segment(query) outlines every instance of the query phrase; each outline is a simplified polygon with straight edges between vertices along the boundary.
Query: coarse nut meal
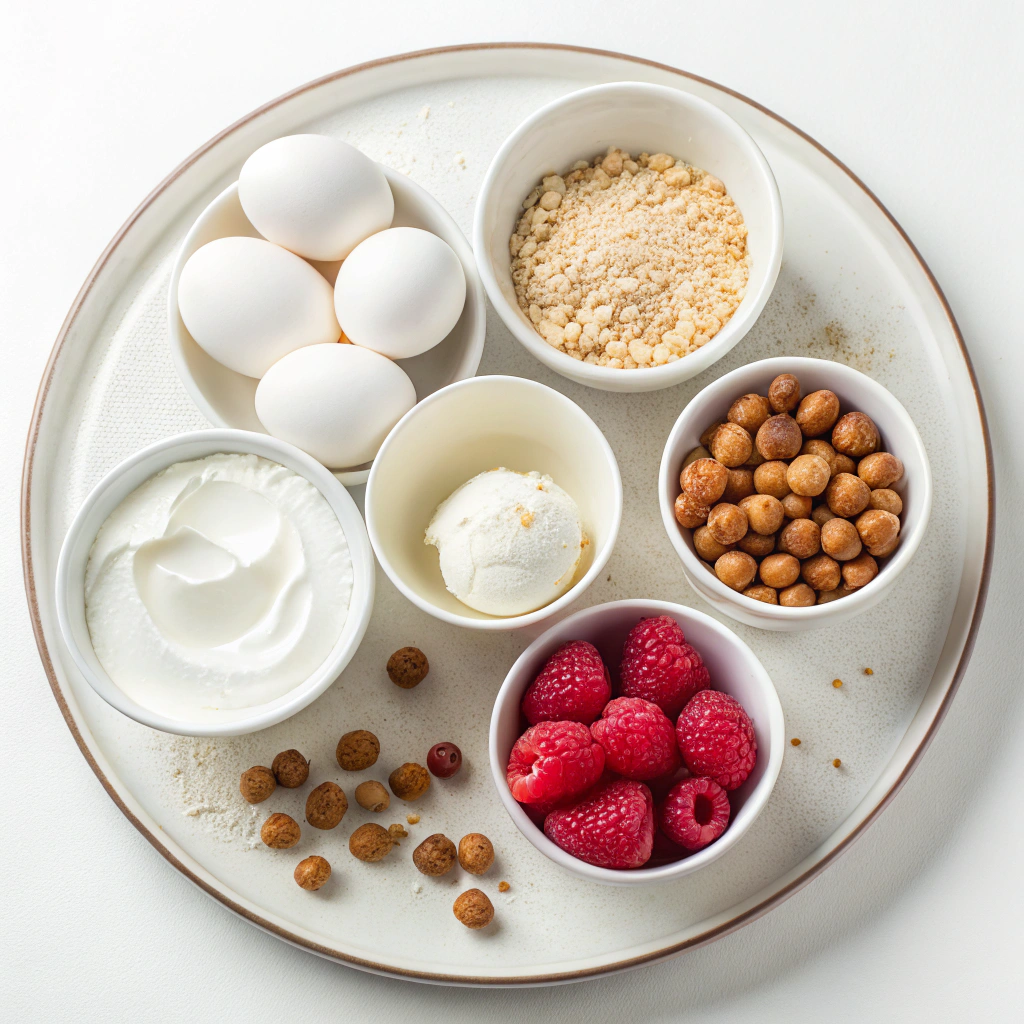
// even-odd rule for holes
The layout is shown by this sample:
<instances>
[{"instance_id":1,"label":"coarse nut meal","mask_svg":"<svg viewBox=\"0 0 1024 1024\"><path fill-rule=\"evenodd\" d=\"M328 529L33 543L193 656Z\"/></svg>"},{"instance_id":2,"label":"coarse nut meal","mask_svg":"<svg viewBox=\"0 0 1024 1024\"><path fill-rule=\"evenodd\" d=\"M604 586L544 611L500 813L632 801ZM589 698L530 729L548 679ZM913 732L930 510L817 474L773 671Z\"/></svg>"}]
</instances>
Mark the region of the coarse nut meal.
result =
<instances>
[{"instance_id":1,"label":"coarse nut meal","mask_svg":"<svg viewBox=\"0 0 1024 1024\"><path fill-rule=\"evenodd\" d=\"M584 363L619 369L649 368L674 362L710 342L733 315L743 298L749 274L746 227L741 213L720 178L664 153L633 155L611 146L605 154L575 162L564 175L547 175L523 202L523 212L510 239L511 273L519 306L549 345Z\"/></svg>"}]
</instances>

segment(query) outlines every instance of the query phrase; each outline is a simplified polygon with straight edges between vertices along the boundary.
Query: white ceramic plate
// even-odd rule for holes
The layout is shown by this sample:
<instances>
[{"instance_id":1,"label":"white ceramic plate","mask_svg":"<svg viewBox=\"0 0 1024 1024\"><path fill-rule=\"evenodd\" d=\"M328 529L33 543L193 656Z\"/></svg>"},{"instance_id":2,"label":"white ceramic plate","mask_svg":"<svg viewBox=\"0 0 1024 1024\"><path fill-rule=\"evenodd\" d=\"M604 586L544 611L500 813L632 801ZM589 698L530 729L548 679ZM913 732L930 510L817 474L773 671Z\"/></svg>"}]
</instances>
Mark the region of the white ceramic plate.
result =
<instances>
[{"instance_id":1,"label":"white ceramic plate","mask_svg":"<svg viewBox=\"0 0 1024 1024\"><path fill-rule=\"evenodd\" d=\"M987 435L966 351L940 291L907 238L856 177L808 138L753 102L672 69L610 54L524 45L450 49L380 61L306 86L243 119L187 161L144 202L101 258L70 313L47 368L29 438L24 489L24 558L30 608L43 661L60 707L86 758L122 810L171 864L232 910L270 932L322 955L381 973L456 984L540 984L581 978L663 958L725 934L780 902L826 866L878 813L909 774L949 705L973 644L988 576L991 506ZM571 877L521 837L495 795L487 764L487 725L495 692L530 636L476 633L435 621L403 598L380 571L374 616L360 649L339 682L295 718L254 736L212 741L160 736L109 709L76 673L57 633L52 590L57 553L70 519L92 485L115 463L153 440L206 425L181 386L171 362L163 310L175 251L199 211L233 180L246 154L273 137L302 130L335 133L416 179L468 230L482 173L505 136L537 106L590 83L629 79L674 85L720 104L755 137L779 179L788 240L774 296L750 334L716 366L678 388L640 395L599 393L550 373L516 343L492 313L481 371L534 377L570 396L591 415L614 447L626 500L618 543L605 572L577 606L630 597L678 601L709 610L690 590L660 521L656 489L660 450L683 404L712 378L747 361L787 353L832 357L864 370L891 390L914 418L926 443L937 497L922 547L885 600L851 624L798 635L774 634L728 623L756 653L777 686L790 731L803 745L789 747L771 800L740 844L697 875L661 886L614 890ZM379 777L443 739L460 744L467 766L450 784L436 784L414 808L423 818L399 853L373 866L352 859L346 836L369 816L354 805L337 831L305 837L292 852L249 847L255 825L267 812L238 806L236 773L293 745L313 759L313 781ZM484 878L418 876L409 860L409 843L439 830L454 838L478 830L492 838L499 860ZM381 772L343 778L332 755L341 732L372 728L382 740ZM449 909L456 893L476 883L491 894L497 924L478 934L458 926ZM388 654L406 643L424 648L432 671L417 690L398 690L383 674ZM318 851L336 868L329 887L313 895L290 879L295 860ZM305 790L280 792L265 807L301 817ZM396 800L386 822L403 821L406 809Z\"/></svg>"}]
</instances>

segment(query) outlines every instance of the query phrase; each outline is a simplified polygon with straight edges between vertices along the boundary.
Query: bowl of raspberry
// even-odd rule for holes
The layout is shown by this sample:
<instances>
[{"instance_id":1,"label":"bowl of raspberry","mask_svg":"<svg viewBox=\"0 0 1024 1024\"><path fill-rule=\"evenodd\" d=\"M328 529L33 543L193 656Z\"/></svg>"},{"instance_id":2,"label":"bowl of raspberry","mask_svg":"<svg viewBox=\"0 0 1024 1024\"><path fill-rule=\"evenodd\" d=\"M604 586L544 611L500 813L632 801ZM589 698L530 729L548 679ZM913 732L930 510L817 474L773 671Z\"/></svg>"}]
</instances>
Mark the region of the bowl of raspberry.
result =
<instances>
[{"instance_id":1,"label":"bowl of raspberry","mask_svg":"<svg viewBox=\"0 0 1024 1024\"><path fill-rule=\"evenodd\" d=\"M785 728L781 704L770 677L748 646L715 619L682 605L656 600L625 600L590 607L561 621L537 638L513 664L497 696L491 718L489 744L491 769L500 799L522 834L551 860L580 877L611 885L649 884L684 877L721 856L743 836L767 802L781 769Z\"/></svg>"}]
</instances>

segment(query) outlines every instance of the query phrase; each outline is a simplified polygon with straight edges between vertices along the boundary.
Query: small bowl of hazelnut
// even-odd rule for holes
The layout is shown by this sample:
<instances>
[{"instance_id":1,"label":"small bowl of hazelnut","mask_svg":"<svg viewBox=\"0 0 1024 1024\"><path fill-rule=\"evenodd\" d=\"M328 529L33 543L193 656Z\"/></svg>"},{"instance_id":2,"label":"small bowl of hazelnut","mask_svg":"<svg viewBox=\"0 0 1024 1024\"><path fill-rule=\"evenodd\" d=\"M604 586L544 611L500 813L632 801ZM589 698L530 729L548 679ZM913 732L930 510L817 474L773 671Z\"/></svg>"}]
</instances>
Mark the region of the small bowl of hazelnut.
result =
<instances>
[{"instance_id":1,"label":"small bowl of hazelnut","mask_svg":"<svg viewBox=\"0 0 1024 1024\"><path fill-rule=\"evenodd\" d=\"M678 417L664 449L659 476L659 499L664 525L692 587L720 611L745 624L782 631L802 630L846 620L875 605L884 595L913 556L925 532L931 505L931 476L924 445L908 412L883 386L853 368L830 360L780 356L733 370L701 391Z\"/></svg>"}]
</instances>

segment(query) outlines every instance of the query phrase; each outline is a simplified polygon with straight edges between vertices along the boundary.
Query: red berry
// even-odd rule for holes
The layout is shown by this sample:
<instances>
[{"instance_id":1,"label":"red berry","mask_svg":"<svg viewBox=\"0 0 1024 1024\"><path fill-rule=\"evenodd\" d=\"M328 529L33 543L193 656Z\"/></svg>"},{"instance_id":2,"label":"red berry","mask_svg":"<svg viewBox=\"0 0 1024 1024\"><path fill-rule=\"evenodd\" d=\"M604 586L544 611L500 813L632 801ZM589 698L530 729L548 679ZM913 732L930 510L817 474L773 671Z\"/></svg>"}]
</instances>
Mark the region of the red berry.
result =
<instances>
[{"instance_id":1,"label":"red berry","mask_svg":"<svg viewBox=\"0 0 1024 1024\"><path fill-rule=\"evenodd\" d=\"M639 698L622 697L611 701L605 706L602 717L591 726L592 735L603 746L606 756L606 768L633 780L650 780L674 771L680 762L674 727L671 721L657 705Z\"/></svg>"},{"instance_id":2,"label":"red berry","mask_svg":"<svg viewBox=\"0 0 1024 1024\"><path fill-rule=\"evenodd\" d=\"M458 746L452 743L443 742L434 745L428 752L426 760L427 769L436 777L446 779L455 775L460 769L462 765L462 754Z\"/></svg>"},{"instance_id":3,"label":"red berry","mask_svg":"<svg viewBox=\"0 0 1024 1024\"><path fill-rule=\"evenodd\" d=\"M658 825L657 820L659 816L656 803L656 825L651 856L646 866L650 868L660 866L678 861L687 855L689 851L670 840Z\"/></svg>"},{"instance_id":4,"label":"red berry","mask_svg":"<svg viewBox=\"0 0 1024 1024\"><path fill-rule=\"evenodd\" d=\"M621 869L638 868L645 864L651 856L654 835L653 802L648 786L629 780L617 780L601 786L570 808L551 811L544 823L544 833L562 849L585 862L606 868Z\"/></svg>"},{"instance_id":5,"label":"red berry","mask_svg":"<svg viewBox=\"0 0 1024 1024\"><path fill-rule=\"evenodd\" d=\"M526 718L532 725L542 721L577 721L588 725L598 717L611 695L610 676L597 649L587 641L577 640L564 644L547 661L524 695L521 707Z\"/></svg>"},{"instance_id":6,"label":"red berry","mask_svg":"<svg viewBox=\"0 0 1024 1024\"><path fill-rule=\"evenodd\" d=\"M739 702L729 695L720 691L704 690L693 697L678 718L676 726L677 741L685 764L692 774L711 778L727 791L737 789L746 780L756 763L757 745L751 720Z\"/></svg>"},{"instance_id":7,"label":"red berry","mask_svg":"<svg viewBox=\"0 0 1024 1024\"><path fill-rule=\"evenodd\" d=\"M730 817L730 804L725 790L710 778L690 778L678 783L670 792L660 811L659 820L660 827L669 840L690 851L700 850L720 837L727 827Z\"/></svg>"},{"instance_id":8,"label":"red berry","mask_svg":"<svg viewBox=\"0 0 1024 1024\"><path fill-rule=\"evenodd\" d=\"M710 686L709 673L698 652L686 641L682 630L674 620L666 615L642 620L630 632L624 645L620 673L622 695L646 699L656 704L671 718L675 718L694 694Z\"/></svg>"},{"instance_id":9,"label":"red berry","mask_svg":"<svg viewBox=\"0 0 1024 1024\"><path fill-rule=\"evenodd\" d=\"M514 798L521 803L531 804L564 800L580 794L595 784L601 776L605 761L604 749L593 738L588 727L577 721L540 722L527 730L516 742L511 752L507 770L507 782Z\"/></svg>"}]
</instances>

